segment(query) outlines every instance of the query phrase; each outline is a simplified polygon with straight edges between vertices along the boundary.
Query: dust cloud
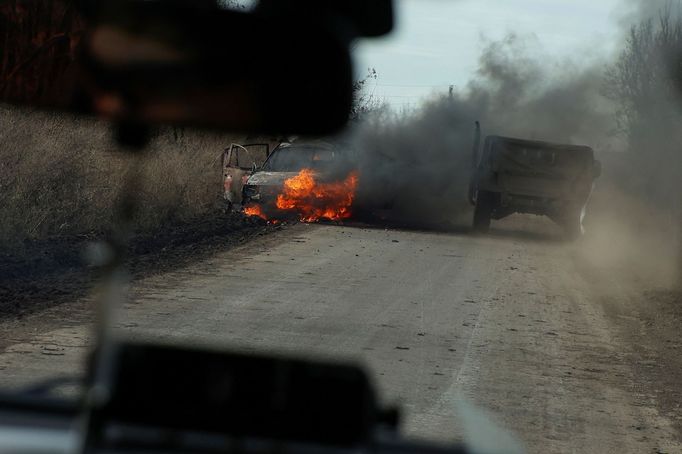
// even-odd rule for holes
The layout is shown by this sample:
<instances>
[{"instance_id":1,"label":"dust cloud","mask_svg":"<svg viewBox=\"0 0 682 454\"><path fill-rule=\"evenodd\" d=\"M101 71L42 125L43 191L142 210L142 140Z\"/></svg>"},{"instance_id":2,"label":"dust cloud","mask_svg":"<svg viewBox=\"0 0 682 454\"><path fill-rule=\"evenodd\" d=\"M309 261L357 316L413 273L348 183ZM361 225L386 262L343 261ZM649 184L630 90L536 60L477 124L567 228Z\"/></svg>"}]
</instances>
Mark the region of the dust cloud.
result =
<instances>
[{"instance_id":1,"label":"dust cloud","mask_svg":"<svg viewBox=\"0 0 682 454\"><path fill-rule=\"evenodd\" d=\"M536 38L511 34L501 41L487 42L480 57L476 77L462 89L436 96L416 112L396 113L384 108L375 111L354 127L353 140L360 152L360 202L390 205L400 218L426 225L437 226L469 225L472 210L466 197L471 173L475 121L481 121L483 136L491 134L591 146L603 164L604 173L597 183L585 221L587 233L577 244L584 259L598 266L614 269L636 266L665 281L677 281L682 213L680 199L681 142L682 102L675 80L682 80L669 70L682 56L682 48L675 48L677 53L658 54L650 49L652 67L644 70L656 75L649 90L637 98L627 97L629 89L618 76L633 55L632 26L642 34L648 19L655 34L661 26L660 18L667 14L675 28L674 43L682 45L682 24L677 13L680 9L667 1L644 1L624 0L625 12L621 19L622 43L611 61L558 60L543 53Z\"/></svg>"},{"instance_id":2,"label":"dust cloud","mask_svg":"<svg viewBox=\"0 0 682 454\"><path fill-rule=\"evenodd\" d=\"M610 101L601 94L602 72L595 67L580 66L571 62L549 63L552 59L537 56L540 44L531 38L510 35L502 41L488 43L480 57L476 78L463 89L435 97L417 112L398 114L382 109L367 118L356 130L355 139L362 152L361 173L362 197L374 197L383 200L393 197L395 210L408 219L425 223L468 223L471 209L467 196L473 161L472 156L476 120L481 122L483 136L491 134L512 136L531 139L606 147L615 128Z\"/></svg>"}]
</instances>

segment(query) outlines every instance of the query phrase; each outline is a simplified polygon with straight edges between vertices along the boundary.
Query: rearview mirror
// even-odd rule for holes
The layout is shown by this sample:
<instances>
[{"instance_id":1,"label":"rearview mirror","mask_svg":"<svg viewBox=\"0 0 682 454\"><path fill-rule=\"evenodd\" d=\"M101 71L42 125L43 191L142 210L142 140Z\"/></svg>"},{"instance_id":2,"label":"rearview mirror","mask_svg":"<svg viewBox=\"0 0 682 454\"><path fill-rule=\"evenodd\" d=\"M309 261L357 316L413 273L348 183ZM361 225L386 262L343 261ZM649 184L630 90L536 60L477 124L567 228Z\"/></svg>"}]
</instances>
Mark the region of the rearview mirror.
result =
<instances>
[{"instance_id":1,"label":"rearview mirror","mask_svg":"<svg viewBox=\"0 0 682 454\"><path fill-rule=\"evenodd\" d=\"M0 80L10 80L0 92L0 100L96 115L119 122L142 125L169 124L248 132L323 134L333 132L345 124L352 105L352 67L349 48L352 40L361 36L374 36L386 33L393 26L391 0L374 0L369 7L364 0L354 0L346 2L262 0L252 13L218 7L218 0L81 0L82 9L67 12L79 17L68 22L70 30L58 31L69 39L64 44L74 59L66 65L60 53L59 65L54 64L58 53L27 48L24 55L11 55L10 62L25 58L39 59L0 75ZM50 14L39 8L40 0L28 0L25 14ZM33 67L51 67L53 71L28 77L21 73ZM24 80L29 88L20 86Z\"/></svg>"}]
</instances>

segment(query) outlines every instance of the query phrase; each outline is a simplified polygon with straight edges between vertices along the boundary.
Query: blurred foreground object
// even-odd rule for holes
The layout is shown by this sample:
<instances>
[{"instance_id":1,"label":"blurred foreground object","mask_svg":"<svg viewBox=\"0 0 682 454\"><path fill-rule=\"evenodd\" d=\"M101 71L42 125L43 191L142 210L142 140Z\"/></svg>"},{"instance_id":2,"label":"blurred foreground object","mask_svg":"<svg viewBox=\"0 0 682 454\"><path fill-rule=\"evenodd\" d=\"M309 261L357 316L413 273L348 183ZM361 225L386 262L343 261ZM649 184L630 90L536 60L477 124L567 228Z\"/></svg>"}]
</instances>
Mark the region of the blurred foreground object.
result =
<instances>
[{"instance_id":1,"label":"blurred foreground object","mask_svg":"<svg viewBox=\"0 0 682 454\"><path fill-rule=\"evenodd\" d=\"M393 24L393 8L390 0L332 2L328 1L262 1L251 11L220 7L218 1L158 0L81 0L75 8L72 2L53 1L50 8L39 8L40 0L29 0L20 4L10 4L0 10L0 19L9 31L0 44L6 56L0 75L0 97L2 101L100 116L122 123L150 126L158 124L205 127L230 131L329 134L345 125L351 108L353 72L350 51L352 41L361 37L380 36L389 32Z\"/></svg>"}]
</instances>

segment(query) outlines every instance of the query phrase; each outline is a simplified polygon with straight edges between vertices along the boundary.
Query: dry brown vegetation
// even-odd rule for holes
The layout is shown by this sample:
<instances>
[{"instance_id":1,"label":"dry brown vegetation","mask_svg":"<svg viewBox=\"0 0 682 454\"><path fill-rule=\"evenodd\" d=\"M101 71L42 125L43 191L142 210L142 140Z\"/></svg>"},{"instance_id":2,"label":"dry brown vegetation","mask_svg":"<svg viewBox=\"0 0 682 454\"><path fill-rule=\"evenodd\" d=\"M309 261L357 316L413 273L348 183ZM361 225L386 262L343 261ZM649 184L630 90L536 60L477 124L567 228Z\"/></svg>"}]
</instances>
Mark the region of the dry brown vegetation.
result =
<instances>
[{"instance_id":1,"label":"dry brown vegetation","mask_svg":"<svg viewBox=\"0 0 682 454\"><path fill-rule=\"evenodd\" d=\"M130 172L137 168L141 170L142 184L136 196L141 208L134 225L138 230L150 232L174 222L184 221L219 209L221 197L220 154L233 138L204 132L187 132L176 137L171 130L161 130L139 160L120 150L112 140L108 126L94 120L44 113L32 113L0 105L0 249L18 250L28 240L48 238L59 235L74 235L106 233L112 224L119 191Z\"/></svg>"},{"instance_id":2,"label":"dry brown vegetation","mask_svg":"<svg viewBox=\"0 0 682 454\"><path fill-rule=\"evenodd\" d=\"M139 169L143 183L136 194L141 210L135 221L135 228L147 232L208 213L220 206L221 180L218 156L233 138L214 134L193 132L177 135L169 129L160 130L142 158L134 158L118 149L112 140L107 126L94 120L53 114L29 112L0 104L0 251L20 251L27 241L51 238L106 233L111 227L121 188L134 169ZM0 99L36 104L48 102L70 91L62 89L73 83L75 59L84 24L73 0L34 1L11 0L0 4L0 89Z\"/></svg>"}]
</instances>

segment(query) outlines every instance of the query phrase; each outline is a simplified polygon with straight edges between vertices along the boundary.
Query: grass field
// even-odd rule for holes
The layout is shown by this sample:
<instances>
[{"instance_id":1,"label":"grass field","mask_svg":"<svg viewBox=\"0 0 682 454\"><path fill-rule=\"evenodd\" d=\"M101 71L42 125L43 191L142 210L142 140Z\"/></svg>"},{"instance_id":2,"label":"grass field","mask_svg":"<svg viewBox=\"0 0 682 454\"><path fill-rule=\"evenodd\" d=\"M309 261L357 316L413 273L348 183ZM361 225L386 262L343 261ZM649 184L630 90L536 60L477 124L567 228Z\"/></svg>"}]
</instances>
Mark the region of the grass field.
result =
<instances>
[{"instance_id":1,"label":"grass field","mask_svg":"<svg viewBox=\"0 0 682 454\"><path fill-rule=\"evenodd\" d=\"M141 183L135 192L141 207L134 221L135 230L146 232L153 231L168 223L179 222L209 213L221 206L221 153L235 138L231 136L192 131L175 134L171 128L158 130L149 148L140 156L122 151L111 138L109 126L93 120L53 114L23 111L0 105L0 249L17 251L27 241L48 239L54 236L105 233L110 229L121 188L132 172L139 171Z\"/></svg>"}]
</instances>

